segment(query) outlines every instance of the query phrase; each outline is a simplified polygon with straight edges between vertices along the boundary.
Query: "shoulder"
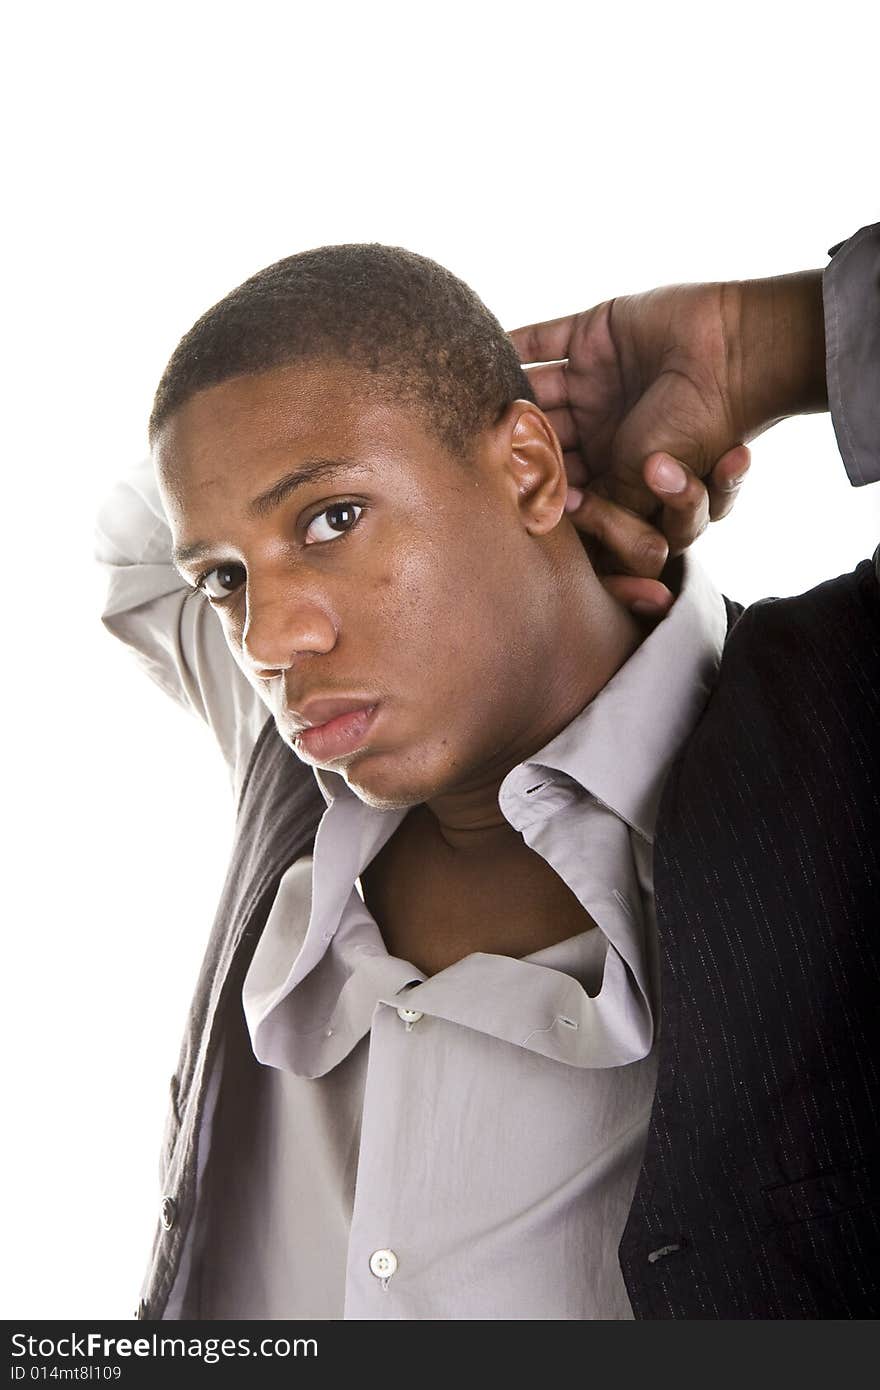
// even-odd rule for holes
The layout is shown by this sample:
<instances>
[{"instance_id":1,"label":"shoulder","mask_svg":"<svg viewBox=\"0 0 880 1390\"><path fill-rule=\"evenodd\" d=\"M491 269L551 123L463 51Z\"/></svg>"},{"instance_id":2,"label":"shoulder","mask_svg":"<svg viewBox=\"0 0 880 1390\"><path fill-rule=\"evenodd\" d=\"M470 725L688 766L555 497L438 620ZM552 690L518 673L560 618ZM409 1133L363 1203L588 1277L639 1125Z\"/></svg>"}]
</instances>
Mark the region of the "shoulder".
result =
<instances>
[{"instance_id":1,"label":"shoulder","mask_svg":"<svg viewBox=\"0 0 880 1390\"><path fill-rule=\"evenodd\" d=\"M869 658L880 640L880 546L872 559L861 560L852 571L828 580L799 595L781 598L771 596L744 607L726 599L730 622L719 674L719 684L730 679L731 674L754 668L767 673L809 665L821 650L824 665L840 656L850 661L855 645L859 654Z\"/></svg>"},{"instance_id":2,"label":"shoulder","mask_svg":"<svg viewBox=\"0 0 880 1390\"><path fill-rule=\"evenodd\" d=\"M683 750L679 771L693 778L726 778L733 767L747 764L774 777L783 769L803 769L812 761L844 769L852 758L871 760L880 727L880 585L873 560L865 559L851 572L835 577L797 596L763 599L745 608L730 627L715 685L699 720Z\"/></svg>"},{"instance_id":3,"label":"shoulder","mask_svg":"<svg viewBox=\"0 0 880 1390\"><path fill-rule=\"evenodd\" d=\"M716 682L698 721L672 767L665 786L662 813L667 827L692 814L694 806L709 808L719 823L743 825L763 815L767 824L785 824L795 802L814 808L824 827L844 803L861 805L874 825L876 818L876 774L880 733L880 585L872 560L861 561L854 570L792 597L763 599L745 608L729 630Z\"/></svg>"}]
</instances>

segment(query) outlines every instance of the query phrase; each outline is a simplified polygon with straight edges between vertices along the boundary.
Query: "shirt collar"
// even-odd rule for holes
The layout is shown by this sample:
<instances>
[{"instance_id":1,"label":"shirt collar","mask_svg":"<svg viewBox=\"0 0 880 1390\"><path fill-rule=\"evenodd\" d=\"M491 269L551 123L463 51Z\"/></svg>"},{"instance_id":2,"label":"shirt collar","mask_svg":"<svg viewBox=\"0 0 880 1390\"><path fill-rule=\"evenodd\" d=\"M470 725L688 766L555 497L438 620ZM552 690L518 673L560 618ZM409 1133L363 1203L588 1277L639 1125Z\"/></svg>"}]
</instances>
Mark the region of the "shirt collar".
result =
<instances>
[{"instance_id":1,"label":"shirt collar","mask_svg":"<svg viewBox=\"0 0 880 1390\"><path fill-rule=\"evenodd\" d=\"M506 776L498 799L521 797L546 771L562 773L609 808L651 843L666 771L695 725L716 679L727 632L727 613L723 597L691 554L682 556L682 581L679 595L668 613L586 707L551 741Z\"/></svg>"},{"instance_id":2,"label":"shirt collar","mask_svg":"<svg viewBox=\"0 0 880 1390\"><path fill-rule=\"evenodd\" d=\"M501 809L513 798L519 800L543 773L562 773L608 807L651 843L662 787L668 768L696 723L716 679L727 631L725 600L690 552L682 555L682 580L679 593L669 612L585 708L545 746L509 772L498 790ZM338 799L356 797L341 775L330 770L314 768L315 778L328 806Z\"/></svg>"}]
</instances>

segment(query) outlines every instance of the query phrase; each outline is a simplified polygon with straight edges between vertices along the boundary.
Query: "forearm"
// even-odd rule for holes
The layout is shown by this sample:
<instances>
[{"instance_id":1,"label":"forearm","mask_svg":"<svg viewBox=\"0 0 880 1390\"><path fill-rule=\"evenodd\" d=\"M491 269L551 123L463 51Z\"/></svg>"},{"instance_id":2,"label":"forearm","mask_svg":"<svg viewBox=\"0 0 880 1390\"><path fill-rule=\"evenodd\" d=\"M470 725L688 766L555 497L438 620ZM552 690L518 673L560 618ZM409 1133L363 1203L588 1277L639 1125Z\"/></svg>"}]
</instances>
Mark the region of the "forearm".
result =
<instances>
[{"instance_id":1,"label":"forearm","mask_svg":"<svg viewBox=\"0 0 880 1390\"><path fill-rule=\"evenodd\" d=\"M880 480L880 223L864 227L838 247L824 272L816 270L746 282L730 287L730 299L738 316L730 336L744 424L743 438L749 439L785 416L829 410L849 480L856 486Z\"/></svg>"},{"instance_id":2,"label":"forearm","mask_svg":"<svg viewBox=\"0 0 880 1390\"><path fill-rule=\"evenodd\" d=\"M213 730L237 787L244 773L250 753L269 712L232 657L216 615L202 594L194 593L171 562L172 536L161 504L152 461L146 458L128 471L107 496L96 520L95 555L108 577L102 619L107 630L135 653L144 670L169 696L204 720Z\"/></svg>"},{"instance_id":3,"label":"forearm","mask_svg":"<svg viewBox=\"0 0 880 1390\"><path fill-rule=\"evenodd\" d=\"M812 270L740 283L740 320L734 344L738 357L732 377L738 381L746 439L752 438L783 418L827 410L826 351L822 271Z\"/></svg>"}]
</instances>

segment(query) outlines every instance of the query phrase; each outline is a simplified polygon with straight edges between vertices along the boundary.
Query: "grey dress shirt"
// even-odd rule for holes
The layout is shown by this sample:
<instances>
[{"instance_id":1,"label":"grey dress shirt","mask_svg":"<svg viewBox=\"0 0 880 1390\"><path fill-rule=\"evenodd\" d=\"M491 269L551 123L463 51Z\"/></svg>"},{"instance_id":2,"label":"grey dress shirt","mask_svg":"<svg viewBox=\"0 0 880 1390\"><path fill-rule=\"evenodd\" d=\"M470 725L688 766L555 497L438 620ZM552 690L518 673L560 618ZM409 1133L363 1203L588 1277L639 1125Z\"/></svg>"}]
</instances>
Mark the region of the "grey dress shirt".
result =
<instances>
[{"instance_id":1,"label":"grey dress shirt","mask_svg":"<svg viewBox=\"0 0 880 1390\"><path fill-rule=\"evenodd\" d=\"M327 804L311 858L298 861L284 876L243 988L243 1005L256 1057L263 1065L251 1125L223 1169L202 1168L196 1222L165 1317L236 1318L626 1318L631 1314L616 1255L639 1171L654 1090L658 1008L651 855L656 808L668 765L690 731L715 677L727 626L723 601L692 558L685 557L682 591L672 610L595 699L549 744L506 776L498 800L506 819L560 875L598 927L521 959L476 952L430 978L388 952L360 893L359 876L406 815L366 808L332 771L315 773ZM212 723L238 788L266 709L231 657L215 617L200 595L191 594L170 565L170 539L147 460L107 501L99 522L99 556L111 569L104 623L138 651L154 679ZM847 337L831 318L828 385L833 402ZM841 447L852 479L860 483L859 467Z\"/></svg>"},{"instance_id":2,"label":"grey dress shirt","mask_svg":"<svg viewBox=\"0 0 880 1390\"><path fill-rule=\"evenodd\" d=\"M658 795L666 769L702 707L716 673L728 621L722 598L692 561L674 610L569 727L504 778L498 801L511 826L557 871L599 926L521 959L476 952L430 977L390 954L358 890L358 877L407 814L367 808L335 772L316 773L328 805L317 832L314 859L301 859L285 874L244 985L243 1002L256 1056L266 1067L258 1135L247 1135L206 1222L198 1306L200 1317L495 1318L621 1318L631 1316L616 1254L640 1166L654 1092L656 995L651 848Z\"/></svg>"}]
</instances>

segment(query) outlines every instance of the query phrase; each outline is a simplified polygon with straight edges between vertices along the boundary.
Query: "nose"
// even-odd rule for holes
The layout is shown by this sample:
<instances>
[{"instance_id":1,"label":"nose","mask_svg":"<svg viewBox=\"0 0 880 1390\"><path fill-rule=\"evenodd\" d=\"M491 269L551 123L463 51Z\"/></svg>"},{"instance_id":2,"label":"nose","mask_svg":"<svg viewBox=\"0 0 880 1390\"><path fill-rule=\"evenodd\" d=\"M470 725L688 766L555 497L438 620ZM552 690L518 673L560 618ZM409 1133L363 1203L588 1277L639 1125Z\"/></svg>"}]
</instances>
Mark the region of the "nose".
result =
<instances>
[{"instance_id":1,"label":"nose","mask_svg":"<svg viewBox=\"0 0 880 1390\"><path fill-rule=\"evenodd\" d=\"M266 680L289 669L299 655L304 653L325 654L332 650L337 640L336 623L327 605L316 595L309 596L291 582L255 584L249 581L247 596L247 614L242 639L243 656L254 674Z\"/></svg>"}]
</instances>

